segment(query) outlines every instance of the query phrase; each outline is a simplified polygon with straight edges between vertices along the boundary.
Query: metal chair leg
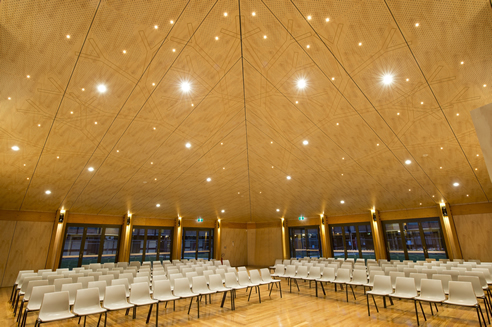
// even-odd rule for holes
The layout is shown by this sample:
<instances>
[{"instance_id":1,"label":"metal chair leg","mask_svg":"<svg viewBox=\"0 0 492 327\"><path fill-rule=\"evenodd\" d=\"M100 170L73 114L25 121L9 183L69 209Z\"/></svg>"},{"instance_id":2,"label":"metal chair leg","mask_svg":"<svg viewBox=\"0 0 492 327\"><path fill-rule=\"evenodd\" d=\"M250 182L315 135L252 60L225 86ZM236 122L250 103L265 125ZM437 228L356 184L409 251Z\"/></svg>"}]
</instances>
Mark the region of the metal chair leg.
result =
<instances>
[{"instance_id":1,"label":"metal chair leg","mask_svg":"<svg viewBox=\"0 0 492 327\"><path fill-rule=\"evenodd\" d=\"M419 325L419 320L417 306L417 302L418 301L414 300L415 311L417 323L418 327Z\"/></svg>"},{"instance_id":2,"label":"metal chair leg","mask_svg":"<svg viewBox=\"0 0 492 327\"><path fill-rule=\"evenodd\" d=\"M426 318L425 313L422 306L421 302L419 301L420 306L422 313L424 317L425 322L426 320Z\"/></svg>"}]
</instances>

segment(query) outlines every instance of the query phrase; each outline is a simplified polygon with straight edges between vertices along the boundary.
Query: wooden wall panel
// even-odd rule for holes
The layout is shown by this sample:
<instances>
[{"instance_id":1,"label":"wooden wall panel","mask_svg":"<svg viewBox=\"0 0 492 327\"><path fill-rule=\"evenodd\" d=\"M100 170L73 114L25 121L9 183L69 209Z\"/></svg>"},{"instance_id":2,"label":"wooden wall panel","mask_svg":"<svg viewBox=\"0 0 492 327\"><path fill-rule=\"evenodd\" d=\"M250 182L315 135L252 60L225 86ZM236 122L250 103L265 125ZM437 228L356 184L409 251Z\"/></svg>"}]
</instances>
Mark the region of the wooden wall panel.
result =
<instances>
[{"instance_id":1,"label":"wooden wall panel","mask_svg":"<svg viewBox=\"0 0 492 327\"><path fill-rule=\"evenodd\" d=\"M465 260L472 259L478 259L487 262L492 262L492 242L490 242L490 235L492 235L492 213L485 213L481 214L461 215L455 215L453 216L456 226L457 233L462 252L463 257Z\"/></svg>"},{"instance_id":2,"label":"wooden wall panel","mask_svg":"<svg viewBox=\"0 0 492 327\"><path fill-rule=\"evenodd\" d=\"M254 265L257 266L266 267L270 266L274 264L276 259L279 259L283 257L282 249L282 245L281 226L276 228L264 228L256 229L255 259Z\"/></svg>"},{"instance_id":3,"label":"wooden wall panel","mask_svg":"<svg viewBox=\"0 0 492 327\"><path fill-rule=\"evenodd\" d=\"M252 228L251 230L249 227L250 224L248 224L247 235L247 242L248 246L247 251L248 261L248 265L253 266L256 264L256 234L257 230Z\"/></svg>"},{"instance_id":4,"label":"wooden wall panel","mask_svg":"<svg viewBox=\"0 0 492 327\"><path fill-rule=\"evenodd\" d=\"M248 264L248 231L245 229L221 229L221 254L224 253L224 259L230 260L231 266L244 266Z\"/></svg>"},{"instance_id":5,"label":"wooden wall panel","mask_svg":"<svg viewBox=\"0 0 492 327\"><path fill-rule=\"evenodd\" d=\"M2 221L0 231L0 285L2 285L4 275L8 257L9 256L10 248L12 243L12 239L14 232L16 221Z\"/></svg>"},{"instance_id":6,"label":"wooden wall panel","mask_svg":"<svg viewBox=\"0 0 492 327\"><path fill-rule=\"evenodd\" d=\"M46 264L53 226L53 222L42 222L18 221L16 225L7 265L2 283L2 287L7 287L12 285L15 281L18 271L24 269L32 269L36 270L44 268Z\"/></svg>"},{"instance_id":7,"label":"wooden wall panel","mask_svg":"<svg viewBox=\"0 0 492 327\"><path fill-rule=\"evenodd\" d=\"M440 213L439 212L439 205L432 207L406 210L394 211L380 211L380 217L382 221L388 220L411 219L418 218L422 218L439 217Z\"/></svg>"}]
</instances>

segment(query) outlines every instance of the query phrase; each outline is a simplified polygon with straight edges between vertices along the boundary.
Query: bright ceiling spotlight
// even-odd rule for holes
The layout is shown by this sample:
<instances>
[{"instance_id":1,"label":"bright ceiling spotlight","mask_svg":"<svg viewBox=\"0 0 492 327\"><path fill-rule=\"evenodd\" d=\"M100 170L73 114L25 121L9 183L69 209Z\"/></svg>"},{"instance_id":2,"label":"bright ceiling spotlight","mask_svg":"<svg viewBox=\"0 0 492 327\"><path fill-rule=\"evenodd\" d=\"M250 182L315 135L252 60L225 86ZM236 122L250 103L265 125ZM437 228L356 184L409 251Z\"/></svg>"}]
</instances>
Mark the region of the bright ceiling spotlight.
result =
<instances>
[{"instance_id":1,"label":"bright ceiling spotlight","mask_svg":"<svg viewBox=\"0 0 492 327\"><path fill-rule=\"evenodd\" d=\"M107 91L107 87L103 84L99 84L97 87L98 92L101 93L105 93Z\"/></svg>"},{"instance_id":2,"label":"bright ceiling spotlight","mask_svg":"<svg viewBox=\"0 0 492 327\"><path fill-rule=\"evenodd\" d=\"M208 182L210 182L212 179L210 177L205 180Z\"/></svg>"},{"instance_id":3,"label":"bright ceiling spotlight","mask_svg":"<svg viewBox=\"0 0 492 327\"><path fill-rule=\"evenodd\" d=\"M160 204L156 204L156 207L160 207Z\"/></svg>"},{"instance_id":4,"label":"bright ceiling spotlight","mask_svg":"<svg viewBox=\"0 0 492 327\"><path fill-rule=\"evenodd\" d=\"M343 204L346 202L343 200L341 200L340 203Z\"/></svg>"},{"instance_id":5,"label":"bright ceiling spotlight","mask_svg":"<svg viewBox=\"0 0 492 327\"><path fill-rule=\"evenodd\" d=\"M182 92L187 93L191 91L191 83L187 81L183 81L180 86L182 91Z\"/></svg>"},{"instance_id":6,"label":"bright ceiling spotlight","mask_svg":"<svg viewBox=\"0 0 492 327\"><path fill-rule=\"evenodd\" d=\"M277 212L281 211L279 210L281 209L276 209Z\"/></svg>"},{"instance_id":7,"label":"bright ceiling spotlight","mask_svg":"<svg viewBox=\"0 0 492 327\"><path fill-rule=\"evenodd\" d=\"M388 74L386 74L384 75L382 80L383 84L388 85L392 84L394 79L392 75Z\"/></svg>"},{"instance_id":8,"label":"bright ceiling spotlight","mask_svg":"<svg viewBox=\"0 0 492 327\"><path fill-rule=\"evenodd\" d=\"M186 148L191 148L191 142L190 144L189 142L185 144Z\"/></svg>"},{"instance_id":9,"label":"bright ceiling spotlight","mask_svg":"<svg viewBox=\"0 0 492 327\"><path fill-rule=\"evenodd\" d=\"M226 210L221 210L222 213L226 212L224 211Z\"/></svg>"},{"instance_id":10,"label":"bright ceiling spotlight","mask_svg":"<svg viewBox=\"0 0 492 327\"><path fill-rule=\"evenodd\" d=\"M13 146L10 148L14 151L18 151L20 148L17 146Z\"/></svg>"},{"instance_id":11,"label":"bright ceiling spotlight","mask_svg":"<svg viewBox=\"0 0 492 327\"><path fill-rule=\"evenodd\" d=\"M304 89L307 85L307 83L305 79L303 78L301 78L297 80L297 87L300 89Z\"/></svg>"},{"instance_id":12,"label":"bright ceiling spotlight","mask_svg":"<svg viewBox=\"0 0 492 327\"><path fill-rule=\"evenodd\" d=\"M289 180L291 179L291 176L289 176L285 177Z\"/></svg>"},{"instance_id":13,"label":"bright ceiling spotlight","mask_svg":"<svg viewBox=\"0 0 492 327\"><path fill-rule=\"evenodd\" d=\"M45 194L49 194L47 195L51 194L51 191L50 190L46 190L45 193Z\"/></svg>"},{"instance_id":14,"label":"bright ceiling spotlight","mask_svg":"<svg viewBox=\"0 0 492 327\"><path fill-rule=\"evenodd\" d=\"M308 145L310 143L306 140L304 140L303 143L304 145Z\"/></svg>"},{"instance_id":15,"label":"bright ceiling spotlight","mask_svg":"<svg viewBox=\"0 0 492 327\"><path fill-rule=\"evenodd\" d=\"M90 167L89 166L88 171L93 172L94 170L94 168L93 167Z\"/></svg>"},{"instance_id":16,"label":"bright ceiling spotlight","mask_svg":"<svg viewBox=\"0 0 492 327\"><path fill-rule=\"evenodd\" d=\"M411 164L411 160L406 160L405 163L406 164L408 165Z\"/></svg>"},{"instance_id":17,"label":"bright ceiling spotlight","mask_svg":"<svg viewBox=\"0 0 492 327\"><path fill-rule=\"evenodd\" d=\"M457 182L456 182L452 184L454 185L453 186L457 187L457 186L461 185Z\"/></svg>"}]
</instances>

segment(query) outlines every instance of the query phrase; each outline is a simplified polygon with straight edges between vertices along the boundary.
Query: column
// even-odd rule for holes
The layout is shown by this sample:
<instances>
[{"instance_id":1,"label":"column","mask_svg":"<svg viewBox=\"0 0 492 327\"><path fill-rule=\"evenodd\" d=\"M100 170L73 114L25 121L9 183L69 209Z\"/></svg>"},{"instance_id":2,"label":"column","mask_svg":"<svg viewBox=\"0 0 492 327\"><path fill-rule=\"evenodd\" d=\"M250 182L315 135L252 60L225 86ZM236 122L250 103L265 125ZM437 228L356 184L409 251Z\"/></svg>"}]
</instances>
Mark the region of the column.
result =
<instances>
[{"instance_id":1,"label":"column","mask_svg":"<svg viewBox=\"0 0 492 327\"><path fill-rule=\"evenodd\" d=\"M376 260L383 259L387 259L387 255L381 220L380 215L378 210L371 210L371 215L370 220L373 233L373 239L375 252Z\"/></svg>"},{"instance_id":2,"label":"column","mask_svg":"<svg viewBox=\"0 0 492 327\"><path fill-rule=\"evenodd\" d=\"M324 216L324 214L320 214L320 235L323 257L326 258L331 256L331 246L328 241L327 234L327 229L328 227L326 226L327 220Z\"/></svg>"},{"instance_id":3,"label":"column","mask_svg":"<svg viewBox=\"0 0 492 327\"><path fill-rule=\"evenodd\" d=\"M456 229L453 218L451 210L449 203L440 203L440 211L439 209L440 216L440 220L443 232L449 259L461 259L463 258L457 235Z\"/></svg>"},{"instance_id":4,"label":"column","mask_svg":"<svg viewBox=\"0 0 492 327\"><path fill-rule=\"evenodd\" d=\"M128 262L129 260L131 248L131 242L133 227L133 223L134 219L131 213L128 213L123 216L121 231L121 236L118 255L118 262Z\"/></svg>"},{"instance_id":5,"label":"column","mask_svg":"<svg viewBox=\"0 0 492 327\"><path fill-rule=\"evenodd\" d=\"M219 260L221 259L222 252L221 251L221 228L220 224L221 220L219 219L217 219L215 223L214 236L214 259Z\"/></svg>"},{"instance_id":6,"label":"column","mask_svg":"<svg viewBox=\"0 0 492 327\"><path fill-rule=\"evenodd\" d=\"M63 248L63 243L68 215L67 211L63 210L57 210L50 244L46 266L47 269L58 269L59 265Z\"/></svg>"},{"instance_id":7,"label":"column","mask_svg":"<svg viewBox=\"0 0 492 327\"><path fill-rule=\"evenodd\" d=\"M182 230L182 217L178 216L179 217L175 219L175 224L173 240L173 250L172 259L175 260L180 260L181 258L181 250Z\"/></svg>"}]
</instances>

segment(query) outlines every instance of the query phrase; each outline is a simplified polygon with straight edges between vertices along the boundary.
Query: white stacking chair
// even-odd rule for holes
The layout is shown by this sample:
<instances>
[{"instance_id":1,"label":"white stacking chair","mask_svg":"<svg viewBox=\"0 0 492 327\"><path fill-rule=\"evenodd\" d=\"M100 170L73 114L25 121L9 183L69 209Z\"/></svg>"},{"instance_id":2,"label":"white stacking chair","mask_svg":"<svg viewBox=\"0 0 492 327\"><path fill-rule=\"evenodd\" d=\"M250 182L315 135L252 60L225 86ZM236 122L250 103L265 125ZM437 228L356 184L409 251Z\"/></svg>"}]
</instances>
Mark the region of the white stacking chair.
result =
<instances>
[{"instance_id":1,"label":"white stacking chair","mask_svg":"<svg viewBox=\"0 0 492 327\"><path fill-rule=\"evenodd\" d=\"M326 295L325 288L324 290L323 282L328 283L333 283L336 277L335 276L335 269L330 267L331 268L325 267L323 275L316 281L320 283L324 295Z\"/></svg>"},{"instance_id":2,"label":"white stacking chair","mask_svg":"<svg viewBox=\"0 0 492 327\"><path fill-rule=\"evenodd\" d=\"M148 324L151 316L153 305L156 304L156 326L158 326L158 303L159 301L152 299L150 295L150 291L148 282L142 282L140 283L135 283L131 285L131 290L130 295L129 302L134 305L133 310L133 319L137 318L136 317L136 308L139 306L144 306L149 305L149 311L147 317L146 323Z\"/></svg>"},{"instance_id":3,"label":"white stacking chair","mask_svg":"<svg viewBox=\"0 0 492 327\"><path fill-rule=\"evenodd\" d=\"M61 279L57 279L54 281L55 291L56 292L57 292L61 291L62 285L65 284L69 284L73 283L73 282L72 278L63 278Z\"/></svg>"},{"instance_id":4,"label":"white stacking chair","mask_svg":"<svg viewBox=\"0 0 492 327\"><path fill-rule=\"evenodd\" d=\"M88 315L99 314L98 326L101 319L102 314L105 313L105 326L107 321L107 310L101 307L100 302L99 290L96 288L88 288L86 289L81 289L77 290L75 301L73 308L73 313L80 317L79 322L81 317L84 317L84 327L85 327L86 323L86 318Z\"/></svg>"},{"instance_id":5,"label":"white stacking chair","mask_svg":"<svg viewBox=\"0 0 492 327\"><path fill-rule=\"evenodd\" d=\"M128 281L128 279L124 278L122 279L116 279L112 281L111 286L117 285L121 285L124 286L125 290L126 297L128 298L130 295L130 287Z\"/></svg>"},{"instance_id":6,"label":"white stacking chair","mask_svg":"<svg viewBox=\"0 0 492 327\"><path fill-rule=\"evenodd\" d=\"M396 280L395 289L394 293L389 295L391 299L391 297L402 299L413 300L414 302L417 325L419 325L419 321L417 307L417 302L415 299L418 295L416 287L414 278L404 277L397 277ZM425 316L421 303L419 302L423 315Z\"/></svg>"},{"instance_id":7,"label":"white stacking chair","mask_svg":"<svg viewBox=\"0 0 492 327\"><path fill-rule=\"evenodd\" d=\"M200 294L197 294L191 291L189 284L189 280L186 278L177 278L175 281L174 289L173 294L178 297L183 298L190 298L190 303L188 313L189 314L193 300L196 296L197 308L197 314L199 319L199 302L200 304L199 298Z\"/></svg>"},{"instance_id":8,"label":"white stacking chair","mask_svg":"<svg viewBox=\"0 0 492 327\"><path fill-rule=\"evenodd\" d=\"M43 295L43 299L41 303L38 317L34 326L37 327L42 323L68 319L75 317L75 314L70 312L69 295L68 291L62 291L60 292L46 293Z\"/></svg>"},{"instance_id":9,"label":"white stacking chair","mask_svg":"<svg viewBox=\"0 0 492 327\"><path fill-rule=\"evenodd\" d=\"M132 273L122 273L124 274L120 274L119 279L127 279L129 284L129 285L133 284L133 281L134 277Z\"/></svg>"},{"instance_id":10,"label":"white stacking chair","mask_svg":"<svg viewBox=\"0 0 492 327\"><path fill-rule=\"evenodd\" d=\"M77 283L81 283L82 284L82 288L86 288L88 287L88 283L95 280L94 276L89 276L85 277L79 277L77 281Z\"/></svg>"},{"instance_id":11,"label":"white stacking chair","mask_svg":"<svg viewBox=\"0 0 492 327\"><path fill-rule=\"evenodd\" d=\"M233 273L226 273L225 276L225 286L228 288L232 289L232 300L233 310L235 310L235 302L236 290L240 289L244 289L248 287L239 285L235 274Z\"/></svg>"},{"instance_id":12,"label":"white stacking chair","mask_svg":"<svg viewBox=\"0 0 492 327\"><path fill-rule=\"evenodd\" d=\"M107 275L105 275L99 276L98 281L102 281L106 283L107 286L110 286L113 279L115 279L114 276L115 275L109 274Z\"/></svg>"},{"instance_id":13,"label":"white stacking chair","mask_svg":"<svg viewBox=\"0 0 492 327\"><path fill-rule=\"evenodd\" d=\"M309 275L306 277L302 279L310 282L310 284L313 280L315 283L315 294L317 298L318 296L318 279L322 278L321 277L321 271L320 267L314 267L314 266L310 268L310 270Z\"/></svg>"},{"instance_id":14,"label":"white stacking chair","mask_svg":"<svg viewBox=\"0 0 492 327\"><path fill-rule=\"evenodd\" d=\"M346 283L348 285L353 289L354 286L362 286L366 285L368 281L367 279L367 275L366 270L354 270L353 272L353 276L352 280ZM354 300L356 300L355 294L353 291Z\"/></svg>"},{"instance_id":15,"label":"white stacking chair","mask_svg":"<svg viewBox=\"0 0 492 327\"><path fill-rule=\"evenodd\" d=\"M442 303L447 299L444 292L443 285L442 281L437 278L431 280L429 279L421 279L421 288L420 295L414 299L419 302L419 305L421 301L429 302L431 313L433 316L432 302L435 306L436 312L438 312L437 303ZM421 309L425 320L426 320L425 314L421 305ZM433 276L439 276L438 274Z\"/></svg>"},{"instance_id":16,"label":"white stacking chair","mask_svg":"<svg viewBox=\"0 0 492 327\"><path fill-rule=\"evenodd\" d=\"M20 301L20 297L25 295L28 285L31 281L37 281L42 280L42 276L26 274L22 276L21 280L18 285L18 290L16 298L14 300L15 304L14 309L14 316L16 316L19 302Z\"/></svg>"},{"instance_id":17,"label":"white stacking chair","mask_svg":"<svg viewBox=\"0 0 492 327\"><path fill-rule=\"evenodd\" d=\"M372 290L366 292L367 306L368 310L368 314L370 317L369 296L370 294L373 299L377 312L379 312L374 296L379 296L383 297L384 306L386 309L386 296L388 296L390 301L393 305L391 297L389 295L393 293L393 288L391 284L391 277L384 275L374 275L374 285Z\"/></svg>"},{"instance_id":18,"label":"white stacking chair","mask_svg":"<svg viewBox=\"0 0 492 327\"><path fill-rule=\"evenodd\" d=\"M308 275L308 267L306 266L298 266L297 269L295 276L291 277L291 281L294 280L298 289L298 291L300 291L297 280L306 278ZM292 286L292 285L293 284L289 285ZM290 289L291 291L291 288Z\"/></svg>"},{"instance_id":19,"label":"white stacking chair","mask_svg":"<svg viewBox=\"0 0 492 327\"><path fill-rule=\"evenodd\" d=\"M173 310L175 310L175 301L180 299L180 298L172 294L171 286L169 280L155 280L154 278L152 287L153 293L153 299L158 301L161 302L166 302L165 306L167 307L167 302L172 301L173 301Z\"/></svg>"},{"instance_id":20,"label":"white stacking chair","mask_svg":"<svg viewBox=\"0 0 492 327\"><path fill-rule=\"evenodd\" d=\"M350 276L350 270L345 268L339 268L337 272L337 274L336 278L333 282L335 286L335 291L337 290L336 286L338 284L342 285L346 284L351 281ZM348 286L346 286L346 300L348 303ZM352 287L350 286L352 290L355 299L355 294Z\"/></svg>"},{"instance_id":21,"label":"white stacking chair","mask_svg":"<svg viewBox=\"0 0 492 327\"><path fill-rule=\"evenodd\" d=\"M405 277L405 273L404 272L390 271L389 274L390 278L391 276L392 287L395 288L396 286L396 278L399 277Z\"/></svg>"},{"instance_id":22,"label":"white stacking chair","mask_svg":"<svg viewBox=\"0 0 492 327\"><path fill-rule=\"evenodd\" d=\"M427 274L427 279L432 279L432 275L435 274L437 274L437 270L433 269L422 269L422 273Z\"/></svg>"},{"instance_id":23,"label":"white stacking chair","mask_svg":"<svg viewBox=\"0 0 492 327\"><path fill-rule=\"evenodd\" d=\"M260 271L262 281L270 283L270 291L269 296L270 296L273 289L273 286L274 284L279 287L280 295L281 299L282 297L281 280L279 280L273 279L271 274L270 273L269 269L265 268L261 268Z\"/></svg>"},{"instance_id":24,"label":"white stacking chair","mask_svg":"<svg viewBox=\"0 0 492 327\"><path fill-rule=\"evenodd\" d=\"M238 282L240 286L246 287L246 292L248 287L249 289L250 287L250 292L249 294L248 301L250 300L251 292L254 287L257 291L259 298L259 303L261 303L261 295L259 286L260 284L253 283L250 279L248 273L244 271L240 271L242 272L238 272Z\"/></svg>"},{"instance_id":25,"label":"white stacking chair","mask_svg":"<svg viewBox=\"0 0 492 327\"><path fill-rule=\"evenodd\" d=\"M108 263L103 263L103 266L102 264L103 269L111 269L115 267L115 263L113 262L106 262Z\"/></svg>"},{"instance_id":26,"label":"white stacking chair","mask_svg":"<svg viewBox=\"0 0 492 327\"><path fill-rule=\"evenodd\" d=\"M45 293L51 293L55 292L55 285L43 285L41 286L37 286L33 287L29 297L29 301L22 315L20 322L20 326L23 327L26 325L27 316L29 312L39 311L43 298ZM21 309L19 312L19 316L21 316ZM41 282L46 282L45 280ZM42 281L37 281L40 282Z\"/></svg>"},{"instance_id":27,"label":"white stacking chair","mask_svg":"<svg viewBox=\"0 0 492 327\"><path fill-rule=\"evenodd\" d=\"M481 307L477 300L476 295L471 282L467 281L449 281L449 295L447 300L443 301L443 303L450 305L462 306L467 307L475 307L477 314L480 326L482 325L482 319L485 325L485 321Z\"/></svg>"},{"instance_id":28,"label":"white stacking chair","mask_svg":"<svg viewBox=\"0 0 492 327\"><path fill-rule=\"evenodd\" d=\"M269 269L275 269L275 268L278 264L282 264L283 260L282 262L282 259L277 259L276 258L275 263L274 265L269 267Z\"/></svg>"},{"instance_id":29,"label":"white stacking chair","mask_svg":"<svg viewBox=\"0 0 492 327\"><path fill-rule=\"evenodd\" d=\"M481 285L480 280L478 276L470 276L464 275L466 276L460 276L459 275L458 280L464 282L469 282L471 283L477 299L480 299L484 301L484 306L486 310L486 316L487 314L489 325L490 323L490 315L489 311L490 303L488 298L485 294Z\"/></svg>"},{"instance_id":30,"label":"white stacking chair","mask_svg":"<svg viewBox=\"0 0 492 327\"><path fill-rule=\"evenodd\" d=\"M129 264L128 262L118 262L117 265L117 267L126 268L130 265Z\"/></svg>"},{"instance_id":31,"label":"white stacking chair","mask_svg":"<svg viewBox=\"0 0 492 327\"><path fill-rule=\"evenodd\" d=\"M28 282L23 285L27 285L24 294L23 299L22 299L19 311L18 310L19 314L17 316L17 321L20 321L20 319L22 312L25 303L29 302L32 291L33 288L39 286L44 286L49 284L47 280L32 280Z\"/></svg>"},{"instance_id":32,"label":"white stacking chair","mask_svg":"<svg viewBox=\"0 0 492 327\"><path fill-rule=\"evenodd\" d=\"M373 270L369 272L369 281L365 284L363 285L364 289L364 293L365 293L366 287L371 288L374 286L374 276L379 275L385 275L383 270Z\"/></svg>"},{"instance_id":33,"label":"white stacking chair","mask_svg":"<svg viewBox=\"0 0 492 327\"><path fill-rule=\"evenodd\" d=\"M282 264L278 264L275 266L275 270L274 273L270 276L275 277L280 277L284 275L285 271L285 266Z\"/></svg>"},{"instance_id":34,"label":"white stacking chair","mask_svg":"<svg viewBox=\"0 0 492 327\"><path fill-rule=\"evenodd\" d=\"M106 282L104 281L92 281L88 283L88 288L97 288L99 291L99 298L101 302L104 300L105 291L107 286Z\"/></svg>"},{"instance_id":35,"label":"white stacking chair","mask_svg":"<svg viewBox=\"0 0 492 327\"><path fill-rule=\"evenodd\" d=\"M71 278L72 278L72 282L77 284L78 278L84 277L84 274L82 273L73 273L68 276Z\"/></svg>"},{"instance_id":36,"label":"white stacking chair","mask_svg":"<svg viewBox=\"0 0 492 327\"><path fill-rule=\"evenodd\" d=\"M54 281L57 279L61 279L65 277L61 274L56 274L58 275L51 275L47 277L48 285L54 285Z\"/></svg>"},{"instance_id":37,"label":"white stacking chair","mask_svg":"<svg viewBox=\"0 0 492 327\"><path fill-rule=\"evenodd\" d=\"M68 291L69 295L69 303L71 307L73 305L75 301L76 293L78 290L83 288L81 283L74 283L70 284L63 284L61 290L62 292L67 291Z\"/></svg>"},{"instance_id":38,"label":"white stacking chair","mask_svg":"<svg viewBox=\"0 0 492 327\"><path fill-rule=\"evenodd\" d=\"M405 277L409 277L411 273L418 273L417 269L413 268L404 268L403 271L405 275Z\"/></svg>"},{"instance_id":39,"label":"white stacking chair","mask_svg":"<svg viewBox=\"0 0 492 327\"><path fill-rule=\"evenodd\" d=\"M33 270L20 270L18 273L18 274L13 286L12 285L12 290L9 302L13 303L13 299L14 300L17 288L21 279L24 274L32 274L32 276L37 276L37 274L33 272L35 271Z\"/></svg>"},{"instance_id":40,"label":"white stacking chair","mask_svg":"<svg viewBox=\"0 0 492 327\"><path fill-rule=\"evenodd\" d=\"M206 280L204 276L193 276L192 279L192 292L200 295L199 301L203 295L204 297L205 295L205 303L207 303L207 294L209 297L209 301L211 304L211 294L217 293L215 292L217 291L210 290L207 284Z\"/></svg>"},{"instance_id":41,"label":"white stacking chair","mask_svg":"<svg viewBox=\"0 0 492 327\"><path fill-rule=\"evenodd\" d=\"M446 270L441 273L441 274L445 274L450 275L453 281L458 281L458 277L460 274L460 272L455 270Z\"/></svg>"},{"instance_id":42,"label":"white stacking chair","mask_svg":"<svg viewBox=\"0 0 492 327\"><path fill-rule=\"evenodd\" d=\"M189 281L190 289L192 286L192 278L198 276L197 272L193 271L189 272L188 271L185 275L186 279L187 277Z\"/></svg>"},{"instance_id":43,"label":"white stacking chair","mask_svg":"<svg viewBox=\"0 0 492 327\"><path fill-rule=\"evenodd\" d=\"M452 281L451 275L443 274L434 274L432 277L432 279L440 280L442 284L442 288L444 293L447 294L449 293L449 282Z\"/></svg>"},{"instance_id":44,"label":"white stacking chair","mask_svg":"<svg viewBox=\"0 0 492 327\"><path fill-rule=\"evenodd\" d=\"M234 310L233 305L233 293L232 289L228 287L224 287L221 276L217 274L213 274L209 276L209 286L210 290L221 293L221 292L224 293L223 296L221 304L221 309L223 306L226 298L227 292L230 292L231 302L231 310Z\"/></svg>"},{"instance_id":45,"label":"white stacking chair","mask_svg":"<svg viewBox=\"0 0 492 327\"><path fill-rule=\"evenodd\" d=\"M103 308L107 309L109 311L114 311L126 309L127 311L135 305L128 303L127 297L127 291L122 283L117 285L107 286L105 292L103 304Z\"/></svg>"},{"instance_id":46,"label":"white stacking chair","mask_svg":"<svg viewBox=\"0 0 492 327\"><path fill-rule=\"evenodd\" d=\"M414 278L416 286L417 291L421 292L420 291L421 285L421 280L423 279L427 279L427 275L422 273L410 273L410 278Z\"/></svg>"}]
</instances>

